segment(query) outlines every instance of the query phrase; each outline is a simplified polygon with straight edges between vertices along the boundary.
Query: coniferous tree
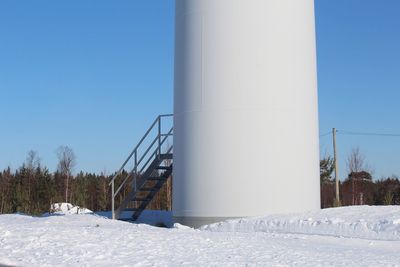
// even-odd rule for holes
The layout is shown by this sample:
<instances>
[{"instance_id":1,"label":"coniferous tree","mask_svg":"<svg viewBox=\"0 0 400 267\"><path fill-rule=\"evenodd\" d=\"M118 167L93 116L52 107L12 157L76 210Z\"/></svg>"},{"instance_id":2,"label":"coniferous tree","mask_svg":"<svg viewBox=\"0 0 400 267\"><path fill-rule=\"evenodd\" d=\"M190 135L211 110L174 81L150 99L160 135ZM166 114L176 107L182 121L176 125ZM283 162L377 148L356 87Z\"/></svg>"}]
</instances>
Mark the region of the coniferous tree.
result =
<instances>
[{"instance_id":1,"label":"coniferous tree","mask_svg":"<svg viewBox=\"0 0 400 267\"><path fill-rule=\"evenodd\" d=\"M320 160L320 179L321 201L321 208L325 208L332 207L334 204L333 200L335 199L335 186L334 181L332 177L332 174L334 170L334 159L329 156L326 157Z\"/></svg>"}]
</instances>

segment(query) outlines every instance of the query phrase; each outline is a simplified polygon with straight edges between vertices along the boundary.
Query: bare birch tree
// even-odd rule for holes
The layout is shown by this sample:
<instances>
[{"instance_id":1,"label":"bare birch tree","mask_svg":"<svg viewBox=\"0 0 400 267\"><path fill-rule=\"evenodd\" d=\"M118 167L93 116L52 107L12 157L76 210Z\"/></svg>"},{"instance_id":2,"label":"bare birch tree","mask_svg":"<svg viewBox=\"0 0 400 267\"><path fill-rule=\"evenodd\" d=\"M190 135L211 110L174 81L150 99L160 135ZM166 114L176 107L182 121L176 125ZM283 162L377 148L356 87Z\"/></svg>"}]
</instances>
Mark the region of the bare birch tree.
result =
<instances>
[{"instance_id":1,"label":"bare birch tree","mask_svg":"<svg viewBox=\"0 0 400 267\"><path fill-rule=\"evenodd\" d=\"M64 176L65 182L65 202L68 202L69 181L72 175L72 171L76 163L76 158L74 153L72 149L67 146L60 146L57 150L57 156L59 160L58 165L58 171Z\"/></svg>"},{"instance_id":2,"label":"bare birch tree","mask_svg":"<svg viewBox=\"0 0 400 267\"><path fill-rule=\"evenodd\" d=\"M352 187L352 204L354 205L359 204L363 204L363 192L358 192L359 188L357 187L362 186L362 179L365 179L359 177L362 172L368 173L370 174L372 172L370 167L366 162L364 154L361 153L359 148L357 147L353 148L347 159L347 165L349 176L350 179L351 177ZM361 185L359 180L360 180L361 178ZM357 201L358 199L359 197L359 201Z\"/></svg>"},{"instance_id":3,"label":"bare birch tree","mask_svg":"<svg viewBox=\"0 0 400 267\"><path fill-rule=\"evenodd\" d=\"M359 147L354 147L356 148L353 148L349 155L347 159L347 169L349 174L353 173L357 173L362 171L371 172L371 168L367 162L366 163L365 155L360 151Z\"/></svg>"}]
</instances>

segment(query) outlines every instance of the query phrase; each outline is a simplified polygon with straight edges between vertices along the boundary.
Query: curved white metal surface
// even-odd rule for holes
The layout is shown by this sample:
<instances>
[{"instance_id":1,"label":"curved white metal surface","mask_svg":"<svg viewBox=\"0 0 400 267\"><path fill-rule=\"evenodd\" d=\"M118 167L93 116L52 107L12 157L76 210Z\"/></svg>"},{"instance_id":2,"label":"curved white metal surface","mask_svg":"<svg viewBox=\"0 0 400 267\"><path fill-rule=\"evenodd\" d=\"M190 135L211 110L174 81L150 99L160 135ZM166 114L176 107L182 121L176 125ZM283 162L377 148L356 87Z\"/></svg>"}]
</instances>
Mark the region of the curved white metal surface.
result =
<instances>
[{"instance_id":1,"label":"curved white metal surface","mask_svg":"<svg viewBox=\"0 0 400 267\"><path fill-rule=\"evenodd\" d=\"M320 208L317 93L316 74L316 50L313 0L176 0L176 34L174 104L174 153L173 214L179 221L192 223L197 218L201 222L230 217L254 216L275 213L311 210Z\"/></svg>"}]
</instances>

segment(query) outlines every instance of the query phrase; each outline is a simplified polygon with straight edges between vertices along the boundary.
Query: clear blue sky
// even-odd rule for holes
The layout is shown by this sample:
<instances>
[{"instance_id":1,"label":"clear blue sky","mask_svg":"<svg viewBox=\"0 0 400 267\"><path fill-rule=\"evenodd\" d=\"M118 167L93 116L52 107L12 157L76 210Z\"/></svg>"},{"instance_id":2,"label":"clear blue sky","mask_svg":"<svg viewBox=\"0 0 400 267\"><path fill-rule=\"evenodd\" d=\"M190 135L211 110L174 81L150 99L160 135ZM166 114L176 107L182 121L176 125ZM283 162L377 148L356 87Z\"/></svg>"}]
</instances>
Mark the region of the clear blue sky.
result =
<instances>
[{"instance_id":1,"label":"clear blue sky","mask_svg":"<svg viewBox=\"0 0 400 267\"><path fill-rule=\"evenodd\" d=\"M77 156L76 170L99 172L105 170L109 173L115 171L157 114L172 112L174 9L174 0L85 1L1 0L0 5L0 168L21 166L29 149L37 150L43 164L54 170L57 163L55 151L59 145L69 145ZM320 126L322 135L334 127L340 129L367 132L400 133L400 0L316 0ZM395 173L400 175L400 137L339 136L340 165L344 176L345 158L353 146L359 146L366 156L377 178ZM321 137L321 154L331 153L331 136Z\"/></svg>"}]
</instances>

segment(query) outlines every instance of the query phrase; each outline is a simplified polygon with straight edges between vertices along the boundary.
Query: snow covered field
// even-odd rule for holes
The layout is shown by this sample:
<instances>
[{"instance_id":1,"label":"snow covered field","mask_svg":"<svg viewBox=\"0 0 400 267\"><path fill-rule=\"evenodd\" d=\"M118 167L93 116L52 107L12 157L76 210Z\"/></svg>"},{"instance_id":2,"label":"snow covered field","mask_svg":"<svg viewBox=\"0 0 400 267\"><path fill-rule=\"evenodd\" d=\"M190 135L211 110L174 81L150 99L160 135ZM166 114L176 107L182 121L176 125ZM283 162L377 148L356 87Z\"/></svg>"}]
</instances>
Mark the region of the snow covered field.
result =
<instances>
[{"instance_id":1,"label":"snow covered field","mask_svg":"<svg viewBox=\"0 0 400 267\"><path fill-rule=\"evenodd\" d=\"M197 230L177 225L172 229L152 227L148 225L114 221L104 217L88 213L64 215L60 212L42 217L32 217L18 214L0 215L0 264L20 266L148 266L156 265L167 266L193 265L224 266L260 265L278 266L400 266L400 207L369 207L363 206L332 209L300 214L281 215L235 220L207 226Z\"/></svg>"}]
</instances>

